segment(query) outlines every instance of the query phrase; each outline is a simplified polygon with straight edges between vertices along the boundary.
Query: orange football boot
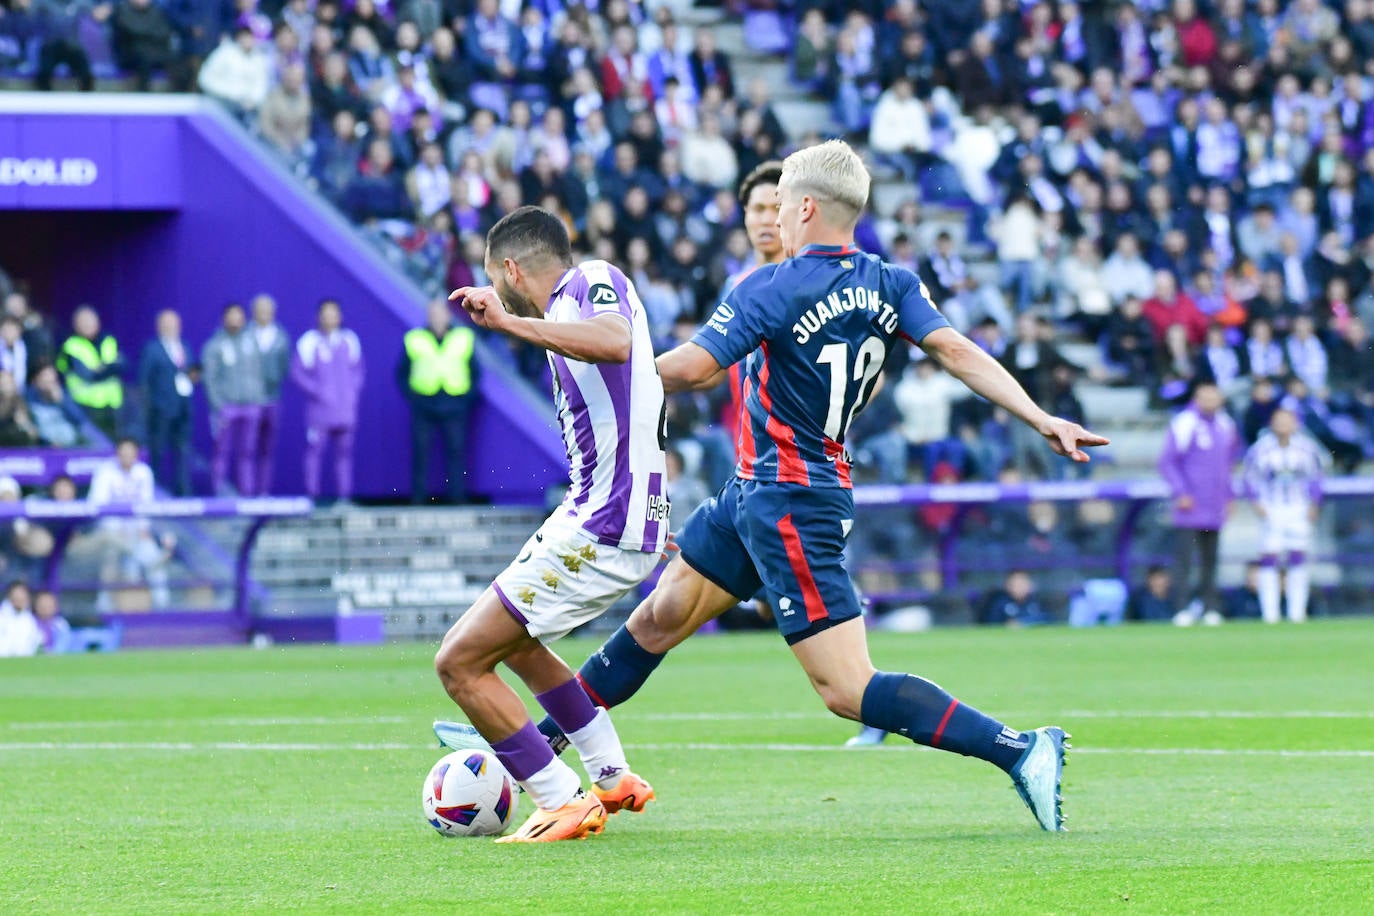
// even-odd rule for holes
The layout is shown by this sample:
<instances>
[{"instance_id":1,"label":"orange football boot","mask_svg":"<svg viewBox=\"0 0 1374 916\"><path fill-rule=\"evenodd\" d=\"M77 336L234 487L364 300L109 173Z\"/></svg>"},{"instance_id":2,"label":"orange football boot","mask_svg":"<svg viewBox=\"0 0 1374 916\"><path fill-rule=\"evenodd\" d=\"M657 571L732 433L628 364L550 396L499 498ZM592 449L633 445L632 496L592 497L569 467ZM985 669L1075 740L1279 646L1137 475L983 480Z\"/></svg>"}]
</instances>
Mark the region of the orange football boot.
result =
<instances>
[{"instance_id":1,"label":"orange football boot","mask_svg":"<svg viewBox=\"0 0 1374 916\"><path fill-rule=\"evenodd\" d=\"M609 789L602 789L594 784L592 790L604 806L607 813L612 815L622 810L641 813L650 800L657 798L650 783L627 769L615 785Z\"/></svg>"},{"instance_id":2,"label":"orange football boot","mask_svg":"<svg viewBox=\"0 0 1374 916\"><path fill-rule=\"evenodd\" d=\"M585 838L590 835L602 832L608 816L607 811L600 800L580 789L570 802L558 809L549 811L538 808L515 833L497 839L496 843L533 843Z\"/></svg>"}]
</instances>

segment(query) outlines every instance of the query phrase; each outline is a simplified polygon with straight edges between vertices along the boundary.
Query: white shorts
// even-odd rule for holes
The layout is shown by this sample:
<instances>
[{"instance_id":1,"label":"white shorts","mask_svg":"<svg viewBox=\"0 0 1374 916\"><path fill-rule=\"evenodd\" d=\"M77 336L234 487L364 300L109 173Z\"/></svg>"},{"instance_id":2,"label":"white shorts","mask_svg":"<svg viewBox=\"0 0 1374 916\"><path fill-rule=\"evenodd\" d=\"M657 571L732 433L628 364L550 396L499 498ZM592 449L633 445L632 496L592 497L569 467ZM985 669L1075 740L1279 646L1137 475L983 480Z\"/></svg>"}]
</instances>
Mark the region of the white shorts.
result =
<instances>
[{"instance_id":1,"label":"white shorts","mask_svg":"<svg viewBox=\"0 0 1374 916\"><path fill-rule=\"evenodd\" d=\"M1265 555L1277 555L1290 552L1310 552L1313 536L1313 527L1308 514L1308 506L1281 506L1269 508L1263 522L1262 550Z\"/></svg>"},{"instance_id":2,"label":"white shorts","mask_svg":"<svg viewBox=\"0 0 1374 916\"><path fill-rule=\"evenodd\" d=\"M660 561L660 553L628 550L602 544L579 528L552 517L527 541L516 560L497 576L492 586L507 609L536 638L546 644L559 639L577 627L600 616L651 574Z\"/></svg>"}]
</instances>

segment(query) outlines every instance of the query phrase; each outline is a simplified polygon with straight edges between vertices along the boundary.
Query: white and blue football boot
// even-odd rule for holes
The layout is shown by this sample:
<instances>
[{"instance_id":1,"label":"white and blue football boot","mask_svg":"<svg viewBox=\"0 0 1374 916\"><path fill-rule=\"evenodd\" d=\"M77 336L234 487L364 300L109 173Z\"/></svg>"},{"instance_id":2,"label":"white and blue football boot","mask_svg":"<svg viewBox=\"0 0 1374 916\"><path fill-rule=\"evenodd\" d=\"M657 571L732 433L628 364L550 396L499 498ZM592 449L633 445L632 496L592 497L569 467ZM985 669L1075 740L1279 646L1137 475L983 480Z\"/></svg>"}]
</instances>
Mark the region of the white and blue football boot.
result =
<instances>
[{"instance_id":1,"label":"white and blue football boot","mask_svg":"<svg viewBox=\"0 0 1374 916\"><path fill-rule=\"evenodd\" d=\"M433 723L434 733L443 747L457 751L474 749L494 753L493 749L474 727L466 723L438 720Z\"/></svg>"},{"instance_id":2,"label":"white and blue football boot","mask_svg":"<svg viewBox=\"0 0 1374 916\"><path fill-rule=\"evenodd\" d=\"M882 745L889 733L882 729L871 726L863 726L858 734L848 739L845 743L844 747L861 747Z\"/></svg>"},{"instance_id":3,"label":"white and blue football boot","mask_svg":"<svg viewBox=\"0 0 1374 916\"><path fill-rule=\"evenodd\" d=\"M1066 830L1062 810L1062 773L1067 749L1071 747L1066 740L1070 737L1063 729L1056 726L1036 728L1031 734L1031 741L1010 774L1017 792L1045 831L1057 832Z\"/></svg>"}]
</instances>

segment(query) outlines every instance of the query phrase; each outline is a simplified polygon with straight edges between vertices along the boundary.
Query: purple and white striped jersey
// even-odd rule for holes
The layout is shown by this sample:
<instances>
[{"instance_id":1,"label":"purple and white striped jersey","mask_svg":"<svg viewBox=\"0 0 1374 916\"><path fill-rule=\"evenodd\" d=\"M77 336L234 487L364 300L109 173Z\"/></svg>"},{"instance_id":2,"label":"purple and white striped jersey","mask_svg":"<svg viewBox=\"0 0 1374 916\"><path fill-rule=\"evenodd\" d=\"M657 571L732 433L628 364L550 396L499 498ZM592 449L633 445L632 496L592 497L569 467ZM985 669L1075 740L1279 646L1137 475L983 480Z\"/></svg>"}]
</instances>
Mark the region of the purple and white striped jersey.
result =
<instances>
[{"instance_id":1,"label":"purple and white striped jersey","mask_svg":"<svg viewBox=\"0 0 1374 916\"><path fill-rule=\"evenodd\" d=\"M632 333L631 357L625 364L589 364L549 352L560 424L569 459L571 486L560 510L600 543L634 551L659 552L664 549L668 532L669 502L665 486L664 397L644 308L630 280L618 269L602 260L591 260L569 269L559 281L544 318L554 321L577 321L608 314L619 315L629 323Z\"/></svg>"},{"instance_id":2,"label":"purple and white striped jersey","mask_svg":"<svg viewBox=\"0 0 1374 916\"><path fill-rule=\"evenodd\" d=\"M1266 432L1246 453L1243 477L1248 495L1267 509L1286 508L1305 508L1320 501L1325 456L1318 444L1308 436L1294 435L1286 446L1281 444L1277 436Z\"/></svg>"}]
</instances>

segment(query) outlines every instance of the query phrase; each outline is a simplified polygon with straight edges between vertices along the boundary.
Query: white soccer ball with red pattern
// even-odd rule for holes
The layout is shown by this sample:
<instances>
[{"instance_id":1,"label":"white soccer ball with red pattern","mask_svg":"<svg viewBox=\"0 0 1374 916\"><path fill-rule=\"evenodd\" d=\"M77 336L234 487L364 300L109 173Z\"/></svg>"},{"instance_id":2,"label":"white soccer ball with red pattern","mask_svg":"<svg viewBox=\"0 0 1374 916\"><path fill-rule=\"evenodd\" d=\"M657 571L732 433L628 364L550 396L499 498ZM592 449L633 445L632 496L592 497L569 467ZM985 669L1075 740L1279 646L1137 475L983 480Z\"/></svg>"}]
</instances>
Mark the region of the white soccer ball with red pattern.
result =
<instances>
[{"instance_id":1,"label":"white soccer ball with red pattern","mask_svg":"<svg viewBox=\"0 0 1374 916\"><path fill-rule=\"evenodd\" d=\"M425 819L440 833L446 836L495 836L505 832L513 821L517 803L517 784L493 754L475 749L450 753L437 762L426 778L422 792L422 802Z\"/></svg>"}]
</instances>

